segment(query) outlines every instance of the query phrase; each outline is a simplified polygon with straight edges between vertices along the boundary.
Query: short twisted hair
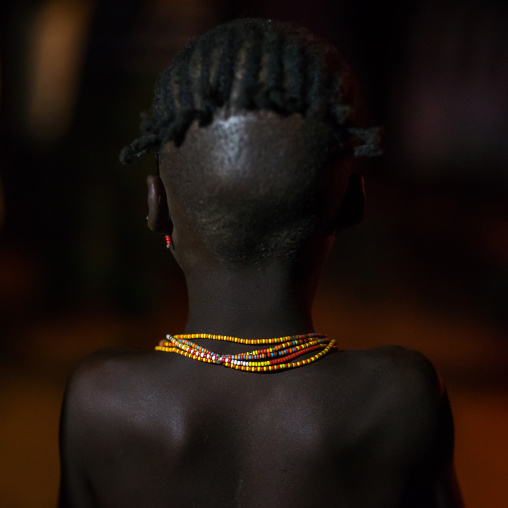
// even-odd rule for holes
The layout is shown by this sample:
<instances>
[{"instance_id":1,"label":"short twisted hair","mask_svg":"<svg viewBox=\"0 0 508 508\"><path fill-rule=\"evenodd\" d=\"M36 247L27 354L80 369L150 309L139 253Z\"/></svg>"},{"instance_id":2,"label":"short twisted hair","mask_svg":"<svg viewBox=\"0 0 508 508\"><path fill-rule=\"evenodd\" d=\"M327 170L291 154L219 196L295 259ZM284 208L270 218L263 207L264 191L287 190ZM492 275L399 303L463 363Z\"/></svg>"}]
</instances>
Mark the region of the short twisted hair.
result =
<instances>
[{"instance_id":1,"label":"short twisted hair","mask_svg":"<svg viewBox=\"0 0 508 508\"><path fill-rule=\"evenodd\" d=\"M301 28L269 20L249 19L238 19L216 27L200 38L195 39L176 56L170 66L162 72L156 85L151 112L142 113L141 136L123 149L120 155L121 162L129 163L149 150L159 151L161 145L169 141L181 144L191 123L197 120L202 127L210 124L218 111L233 114L244 111L269 110L284 116L299 113L302 117L320 120L332 128L336 139L346 148L351 148L356 155L376 155L379 150L377 129L358 129L356 88L352 83L350 70L337 51Z\"/></svg>"}]
</instances>

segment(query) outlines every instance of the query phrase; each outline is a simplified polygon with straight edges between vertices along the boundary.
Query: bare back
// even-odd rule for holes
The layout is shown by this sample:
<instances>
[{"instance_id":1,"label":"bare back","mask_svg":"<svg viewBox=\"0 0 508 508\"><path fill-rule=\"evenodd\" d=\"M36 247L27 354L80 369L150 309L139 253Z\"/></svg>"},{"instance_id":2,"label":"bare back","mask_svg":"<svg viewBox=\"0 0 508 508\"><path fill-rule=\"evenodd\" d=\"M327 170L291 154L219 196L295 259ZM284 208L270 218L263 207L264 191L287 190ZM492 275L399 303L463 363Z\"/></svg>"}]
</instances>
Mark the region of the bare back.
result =
<instances>
[{"instance_id":1,"label":"bare back","mask_svg":"<svg viewBox=\"0 0 508 508\"><path fill-rule=\"evenodd\" d=\"M451 465L453 433L448 403L432 366L421 354L398 347L387 347L364 351L337 352L303 368L272 374L243 373L170 354L157 352L139 353L107 349L87 359L75 373L69 384L62 420L63 472L60 506L151 507L336 507L411 507L456 506L447 475Z\"/></svg>"}]
</instances>

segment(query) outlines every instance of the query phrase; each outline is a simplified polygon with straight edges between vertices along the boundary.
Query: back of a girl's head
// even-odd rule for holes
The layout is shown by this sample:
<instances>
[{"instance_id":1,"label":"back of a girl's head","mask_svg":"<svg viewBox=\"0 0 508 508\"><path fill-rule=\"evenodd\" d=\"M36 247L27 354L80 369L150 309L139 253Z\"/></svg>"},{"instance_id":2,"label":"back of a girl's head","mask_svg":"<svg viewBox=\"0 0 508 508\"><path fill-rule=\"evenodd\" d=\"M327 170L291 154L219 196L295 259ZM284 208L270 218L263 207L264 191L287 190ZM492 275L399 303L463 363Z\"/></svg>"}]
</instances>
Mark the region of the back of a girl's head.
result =
<instances>
[{"instance_id":1,"label":"back of a girl's head","mask_svg":"<svg viewBox=\"0 0 508 508\"><path fill-rule=\"evenodd\" d=\"M238 19L217 27L199 38L195 39L174 58L170 66L162 72L156 85L151 111L142 115L142 136L122 151L120 158L126 164L151 149L163 156L165 146L171 146L173 151L189 143L186 139L190 127L195 140L200 129L213 129L218 140L202 142L199 154L189 161L189 168L176 174L162 162L160 173L171 172L171 182L179 188L178 195L186 197L190 217L220 261L260 259L266 257L294 256L299 244L315 232L320 214L319 180L322 176L322 168L340 160L351 160L353 155L373 155L377 150L376 131L360 128L358 90L349 67L334 48L317 39L304 29L268 20ZM266 185L252 186L264 190L256 196L254 192L239 201L238 215L227 213L213 196L219 197L225 203L224 193L217 191L217 178L212 176L224 162L220 142L231 152L234 140L224 143L225 136L235 136L235 129L227 128L227 120L234 117L248 118L250 136L254 139L253 122L257 115L261 129L269 117L296 118L305 125L292 130L298 133L298 143L287 139L284 143L287 157L280 157L281 144L259 134L257 144L251 142L234 165L245 163L250 172L259 167L258 181L267 181ZM290 208L297 204L290 194L299 187L298 203L301 208L298 223L293 229L281 207L275 207L271 213L272 221L256 219L256 213L274 204L274 193L266 190L270 181L276 189L278 206L286 199ZM255 253L244 225L247 221L273 226L263 239L257 235ZM345 163L335 166L345 173L343 178L333 178L346 184L351 165ZM276 238L288 238L275 249L267 247ZM193 204L199 194L199 209ZM287 136L283 127L279 137ZM189 153L199 151L197 144ZM210 174L211 180L207 182L204 174ZM235 224L244 226L235 232ZM251 204L241 209L242 202ZM299 165L293 171L290 164Z\"/></svg>"}]
</instances>

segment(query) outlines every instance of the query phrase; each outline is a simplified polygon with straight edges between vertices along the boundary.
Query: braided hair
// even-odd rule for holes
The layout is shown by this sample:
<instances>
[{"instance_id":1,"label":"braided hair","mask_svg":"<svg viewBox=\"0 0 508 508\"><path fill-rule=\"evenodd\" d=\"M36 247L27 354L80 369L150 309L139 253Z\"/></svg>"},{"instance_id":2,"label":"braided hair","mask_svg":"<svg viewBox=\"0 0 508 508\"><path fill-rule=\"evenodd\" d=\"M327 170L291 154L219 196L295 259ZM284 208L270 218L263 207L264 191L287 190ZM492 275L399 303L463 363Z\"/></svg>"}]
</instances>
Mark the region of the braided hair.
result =
<instances>
[{"instance_id":1,"label":"braided hair","mask_svg":"<svg viewBox=\"0 0 508 508\"><path fill-rule=\"evenodd\" d=\"M193 40L177 54L169 67L161 73L157 82L151 111L142 114L141 136L120 152L121 163L129 163L149 150L158 151L163 144L172 140L178 147L183 141L188 128L196 120L200 126L209 125L218 113L230 115L244 111L269 110L284 116L299 113L302 117L320 120L332 128L336 139L343 147L352 149L357 156L370 156L379 154L379 128L363 129L358 127L357 100L350 70L336 50L314 37L304 29L269 20L249 19L236 19L213 29L201 37Z\"/></svg>"}]
</instances>

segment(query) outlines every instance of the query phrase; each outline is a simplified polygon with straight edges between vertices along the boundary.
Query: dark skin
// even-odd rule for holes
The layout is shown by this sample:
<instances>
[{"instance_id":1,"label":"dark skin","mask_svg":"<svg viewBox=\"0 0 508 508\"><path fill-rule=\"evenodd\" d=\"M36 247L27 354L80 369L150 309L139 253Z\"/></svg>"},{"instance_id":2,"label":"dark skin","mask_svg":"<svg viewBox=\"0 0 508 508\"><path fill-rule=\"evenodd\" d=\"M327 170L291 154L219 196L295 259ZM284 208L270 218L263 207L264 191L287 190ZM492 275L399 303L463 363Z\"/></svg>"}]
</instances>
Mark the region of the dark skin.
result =
<instances>
[{"instance_id":1,"label":"dark skin","mask_svg":"<svg viewBox=\"0 0 508 508\"><path fill-rule=\"evenodd\" d=\"M70 379L63 406L61 429L62 478L59 507L324 507L421 508L462 506L453 468L453 422L445 390L431 363L422 354L394 345L363 351L338 351L304 367L273 374L245 373L167 353L107 349L90 356L78 366ZM172 232L175 258L183 269L188 286L190 310L186 333L218 333L247 338L266 338L313 331L311 306L318 277L337 230L350 222L363 199L361 187L346 192L353 212L343 207L345 188L332 180L326 181L335 197L324 211L317 232L294 259L271 259L259 264L231 267L218 264L185 217L185 208L171 182L172 171L180 171L199 156L200 141L213 142L214 129L193 127L180 149L169 143L161 151L161 176L148 177L149 228ZM240 122L234 133L255 121L272 136L291 138L302 121L258 114ZM199 343L219 353L242 353L253 347L204 340ZM255 134L250 140L252 153L259 149Z\"/></svg>"}]
</instances>

